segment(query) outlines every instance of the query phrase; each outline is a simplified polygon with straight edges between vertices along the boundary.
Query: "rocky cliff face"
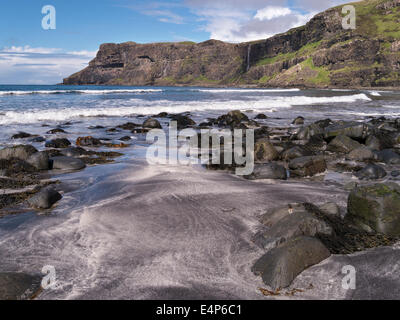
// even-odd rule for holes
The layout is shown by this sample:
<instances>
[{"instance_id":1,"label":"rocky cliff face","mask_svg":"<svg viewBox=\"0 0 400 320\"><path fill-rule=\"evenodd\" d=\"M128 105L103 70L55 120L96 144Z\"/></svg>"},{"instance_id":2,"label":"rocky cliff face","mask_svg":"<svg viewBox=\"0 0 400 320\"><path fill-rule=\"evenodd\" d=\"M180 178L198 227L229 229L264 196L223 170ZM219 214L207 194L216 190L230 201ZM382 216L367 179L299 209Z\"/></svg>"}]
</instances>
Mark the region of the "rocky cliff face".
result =
<instances>
[{"instance_id":1,"label":"rocky cliff face","mask_svg":"<svg viewBox=\"0 0 400 320\"><path fill-rule=\"evenodd\" d=\"M342 25L342 6L330 9L317 15L306 25L268 39L249 43L233 44L212 40L196 44L191 42L142 44L131 42L120 44L102 44L96 57L87 68L65 79L64 84L148 85L256 86L265 87L271 86L290 87L377 87L400 86L400 0L366 0L352 4L356 7L357 26L356 30L343 30Z\"/></svg>"}]
</instances>

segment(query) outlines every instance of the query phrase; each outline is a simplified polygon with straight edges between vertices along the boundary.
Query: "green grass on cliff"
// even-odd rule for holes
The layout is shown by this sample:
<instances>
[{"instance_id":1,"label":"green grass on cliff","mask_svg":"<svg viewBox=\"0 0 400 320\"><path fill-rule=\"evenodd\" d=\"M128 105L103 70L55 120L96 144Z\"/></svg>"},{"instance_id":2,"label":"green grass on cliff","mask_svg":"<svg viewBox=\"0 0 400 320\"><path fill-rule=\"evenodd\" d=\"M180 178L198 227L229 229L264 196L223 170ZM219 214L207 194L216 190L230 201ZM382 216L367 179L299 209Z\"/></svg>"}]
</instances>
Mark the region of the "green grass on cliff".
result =
<instances>
[{"instance_id":1,"label":"green grass on cliff","mask_svg":"<svg viewBox=\"0 0 400 320\"><path fill-rule=\"evenodd\" d=\"M308 81L316 85L323 85L328 84L330 83L330 79L329 74L330 76L330 71L325 67L317 67L315 66L311 57L308 58L308 59L302 62L302 66L310 68L312 70L317 72L316 76L312 78L309 78Z\"/></svg>"}]
</instances>

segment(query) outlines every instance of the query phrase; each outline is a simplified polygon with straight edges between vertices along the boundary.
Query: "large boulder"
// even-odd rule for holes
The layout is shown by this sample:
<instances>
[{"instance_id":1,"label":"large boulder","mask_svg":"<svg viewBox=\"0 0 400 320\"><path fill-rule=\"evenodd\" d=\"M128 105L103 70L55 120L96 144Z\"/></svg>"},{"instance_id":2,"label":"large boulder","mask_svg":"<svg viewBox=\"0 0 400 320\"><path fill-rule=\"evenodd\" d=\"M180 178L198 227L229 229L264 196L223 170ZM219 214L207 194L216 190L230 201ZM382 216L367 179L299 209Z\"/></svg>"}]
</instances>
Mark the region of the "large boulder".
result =
<instances>
[{"instance_id":1,"label":"large boulder","mask_svg":"<svg viewBox=\"0 0 400 320\"><path fill-rule=\"evenodd\" d=\"M265 225L265 226L270 227L277 223L279 221L287 216L292 214L296 214L301 212L305 212L306 210L303 204L299 203L295 203L293 204L289 204L285 206L271 209L260 217L260 222Z\"/></svg>"},{"instance_id":2,"label":"large boulder","mask_svg":"<svg viewBox=\"0 0 400 320\"><path fill-rule=\"evenodd\" d=\"M292 124L297 125L303 125L305 120L304 117L301 116L297 117L297 118L293 120Z\"/></svg>"},{"instance_id":3,"label":"large boulder","mask_svg":"<svg viewBox=\"0 0 400 320\"><path fill-rule=\"evenodd\" d=\"M256 162L267 162L275 160L279 157L279 153L273 145L268 138L264 138L260 139L255 142L254 151L254 158Z\"/></svg>"},{"instance_id":4,"label":"large boulder","mask_svg":"<svg viewBox=\"0 0 400 320\"><path fill-rule=\"evenodd\" d=\"M249 121L249 118L245 114L238 110L233 110L235 111L230 111L228 114L220 116L216 121L219 127L236 127L241 123L245 121Z\"/></svg>"},{"instance_id":5,"label":"large boulder","mask_svg":"<svg viewBox=\"0 0 400 320\"><path fill-rule=\"evenodd\" d=\"M348 200L348 213L347 217L355 222L359 226L368 231L371 230L391 236L400 236L400 186L395 183L386 183L384 184L377 184L355 188L350 194Z\"/></svg>"},{"instance_id":6,"label":"large boulder","mask_svg":"<svg viewBox=\"0 0 400 320\"><path fill-rule=\"evenodd\" d=\"M357 148L352 150L347 156L347 158L351 160L362 161L373 159L374 159L375 155L373 151L369 148L365 146L361 146Z\"/></svg>"},{"instance_id":7,"label":"large boulder","mask_svg":"<svg viewBox=\"0 0 400 320\"><path fill-rule=\"evenodd\" d=\"M18 146L7 147L1 150L0 151L0 159L9 160L13 158L16 158L22 160L27 160L30 156L38 151L37 149L30 145L16 145Z\"/></svg>"},{"instance_id":8,"label":"large boulder","mask_svg":"<svg viewBox=\"0 0 400 320\"><path fill-rule=\"evenodd\" d=\"M311 154L311 152L305 148L301 146L295 146L285 150L282 154L282 159L286 161L296 158L306 156L310 156Z\"/></svg>"},{"instance_id":9,"label":"large boulder","mask_svg":"<svg viewBox=\"0 0 400 320\"><path fill-rule=\"evenodd\" d=\"M336 137L329 143L328 148L328 150L333 152L348 153L352 151L361 147L360 143L344 135L340 135Z\"/></svg>"},{"instance_id":10,"label":"large boulder","mask_svg":"<svg viewBox=\"0 0 400 320\"><path fill-rule=\"evenodd\" d=\"M91 136L87 136L85 137L78 137L76 141L76 145L79 146L84 146L97 147L102 145L100 139L95 138Z\"/></svg>"},{"instance_id":11,"label":"large boulder","mask_svg":"<svg viewBox=\"0 0 400 320\"><path fill-rule=\"evenodd\" d=\"M51 187L48 187L43 189L29 199L28 200L29 205L34 208L37 209L48 209L51 207L58 201L62 198L61 194L55 190Z\"/></svg>"},{"instance_id":12,"label":"large boulder","mask_svg":"<svg viewBox=\"0 0 400 320\"><path fill-rule=\"evenodd\" d=\"M52 166L53 169L66 170L78 170L82 169L86 167L85 163L82 160L71 157L65 156L57 156L51 158Z\"/></svg>"},{"instance_id":13,"label":"large boulder","mask_svg":"<svg viewBox=\"0 0 400 320\"><path fill-rule=\"evenodd\" d=\"M38 170L49 170L49 158L46 152L38 152L33 154L25 161L34 167Z\"/></svg>"},{"instance_id":14,"label":"large boulder","mask_svg":"<svg viewBox=\"0 0 400 320\"><path fill-rule=\"evenodd\" d=\"M319 218L314 214L305 210L287 215L276 223L263 234L263 239L258 240L258 244L267 250L274 248L283 243L298 236L313 236L320 234L331 236L333 232L332 228L323 220Z\"/></svg>"},{"instance_id":15,"label":"large boulder","mask_svg":"<svg viewBox=\"0 0 400 320\"><path fill-rule=\"evenodd\" d=\"M308 126L304 127L303 127L299 130L296 136L297 139L300 140L309 140L312 136L319 135L324 133L324 129L319 125L315 123L312 124Z\"/></svg>"},{"instance_id":16,"label":"large boulder","mask_svg":"<svg viewBox=\"0 0 400 320\"><path fill-rule=\"evenodd\" d=\"M387 164L400 164L400 155L390 149L386 149L377 153L377 156L378 160L383 162Z\"/></svg>"},{"instance_id":17,"label":"large boulder","mask_svg":"<svg viewBox=\"0 0 400 320\"><path fill-rule=\"evenodd\" d=\"M64 138L57 138L59 139L54 139L46 142L45 145L45 147L50 148L66 148L70 146L71 144L71 143L68 139Z\"/></svg>"},{"instance_id":18,"label":"large boulder","mask_svg":"<svg viewBox=\"0 0 400 320\"><path fill-rule=\"evenodd\" d=\"M384 178L387 174L384 168L378 165L374 164L370 164L365 167L359 171L355 173L355 176L362 180L374 180Z\"/></svg>"},{"instance_id":19,"label":"large boulder","mask_svg":"<svg viewBox=\"0 0 400 320\"><path fill-rule=\"evenodd\" d=\"M331 138L343 135L355 139L365 139L370 133L372 129L371 126L361 122L347 122L341 121L330 125L325 128L325 138Z\"/></svg>"},{"instance_id":20,"label":"large boulder","mask_svg":"<svg viewBox=\"0 0 400 320\"><path fill-rule=\"evenodd\" d=\"M19 132L19 133L12 135L11 139L23 139L33 137L33 135L25 132Z\"/></svg>"},{"instance_id":21,"label":"large boulder","mask_svg":"<svg viewBox=\"0 0 400 320\"><path fill-rule=\"evenodd\" d=\"M278 164L274 163L267 163L265 164L256 164L254 168L253 173L248 177L251 179L277 179L286 180L287 178L287 172L286 168Z\"/></svg>"},{"instance_id":22,"label":"large boulder","mask_svg":"<svg viewBox=\"0 0 400 320\"><path fill-rule=\"evenodd\" d=\"M196 125L196 122L194 121L189 117L185 115L176 114L171 117L171 121L176 121L178 130L179 130L190 127Z\"/></svg>"},{"instance_id":23,"label":"large boulder","mask_svg":"<svg viewBox=\"0 0 400 320\"><path fill-rule=\"evenodd\" d=\"M289 163L289 167L294 175L303 177L312 176L316 174L324 172L327 169L326 162L323 156L307 156L305 157L301 157L293 159Z\"/></svg>"},{"instance_id":24,"label":"large boulder","mask_svg":"<svg viewBox=\"0 0 400 320\"><path fill-rule=\"evenodd\" d=\"M0 272L0 300L27 300L33 297L40 289L41 282L43 277L39 275L30 275L22 273L6 272Z\"/></svg>"},{"instance_id":25,"label":"large boulder","mask_svg":"<svg viewBox=\"0 0 400 320\"><path fill-rule=\"evenodd\" d=\"M160 123L157 119L152 118L148 118L143 124L143 128L156 129L162 129L162 127Z\"/></svg>"},{"instance_id":26,"label":"large boulder","mask_svg":"<svg viewBox=\"0 0 400 320\"><path fill-rule=\"evenodd\" d=\"M299 274L310 266L317 264L331 256L329 251L317 238L302 236L291 240L269 251L256 262L252 269L253 273L257 275L261 275L265 284L275 290L282 288L288 287Z\"/></svg>"}]
</instances>

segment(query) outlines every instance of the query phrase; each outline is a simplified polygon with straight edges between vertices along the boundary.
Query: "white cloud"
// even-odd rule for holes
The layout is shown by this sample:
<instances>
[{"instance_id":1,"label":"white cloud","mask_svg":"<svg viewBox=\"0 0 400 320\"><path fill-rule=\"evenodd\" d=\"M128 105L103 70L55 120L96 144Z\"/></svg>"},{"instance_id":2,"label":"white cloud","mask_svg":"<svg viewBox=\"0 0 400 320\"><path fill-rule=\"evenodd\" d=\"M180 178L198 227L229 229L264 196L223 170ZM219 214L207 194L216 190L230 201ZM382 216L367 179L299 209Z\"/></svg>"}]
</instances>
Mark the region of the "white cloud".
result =
<instances>
[{"instance_id":1,"label":"white cloud","mask_svg":"<svg viewBox=\"0 0 400 320\"><path fill-rule=\"evenodd\" d=\"M58 48L34 48L27 46L17 47L13 46L0 49L0 83L12 84L16 84L20 83L25 84L52 84L61 82L63 78L68 76L86 67L89 61L94 58L97 52L85 51L76 51L66 52Z\"/></svg>"},{"instance_id":2,"label":"white cloud","mask_svg":"<svg viewBox=\"0 0 400 320\"><path fill-rule=\"evenodd\" d=\"M262 9L258 10L254 18L260 20L269 20L280 17L286 16L294 13L292 11L290 8L274 6L269 6Z\"/></svg>"}]
</instances>

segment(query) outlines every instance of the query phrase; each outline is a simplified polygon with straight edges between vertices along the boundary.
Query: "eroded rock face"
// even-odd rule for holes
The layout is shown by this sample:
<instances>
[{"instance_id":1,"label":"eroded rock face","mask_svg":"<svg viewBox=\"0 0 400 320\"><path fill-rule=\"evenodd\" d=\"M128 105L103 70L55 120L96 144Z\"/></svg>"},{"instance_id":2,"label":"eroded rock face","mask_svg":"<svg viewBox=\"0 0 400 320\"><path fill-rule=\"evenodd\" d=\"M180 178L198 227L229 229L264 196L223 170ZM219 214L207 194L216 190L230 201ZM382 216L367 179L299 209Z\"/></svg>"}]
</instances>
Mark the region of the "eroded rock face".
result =
<instances>
[{"instance_id":1,"label":"eroded rock face","mask_svg":"<svg viewBox=\"0 0 400 320\"><path fill-rule=\"evenodd\" d=\"M302 236L288 241L280 246L269 251L256 262L252 269L253 273L257 275L261 275L265 284L275 290L281 288L288 287L296 277L296 276L309 267L318 263L326 259L331 255L328 249L316 238Z\"/></svg>"},{"instance_id":2,"label":"eroded rock face","mask_svg":"<svg viewBox=\"0 0 400 320\"><path fill-rule=\"evenodd\" d=\"M395 183L388 183L384 184L377 184L355 188L350 194L348 200L348 218L353 220L361 227L367 230L371 229L389 236L400 236L400 186Z\"/></svg>"}]
</instances>

